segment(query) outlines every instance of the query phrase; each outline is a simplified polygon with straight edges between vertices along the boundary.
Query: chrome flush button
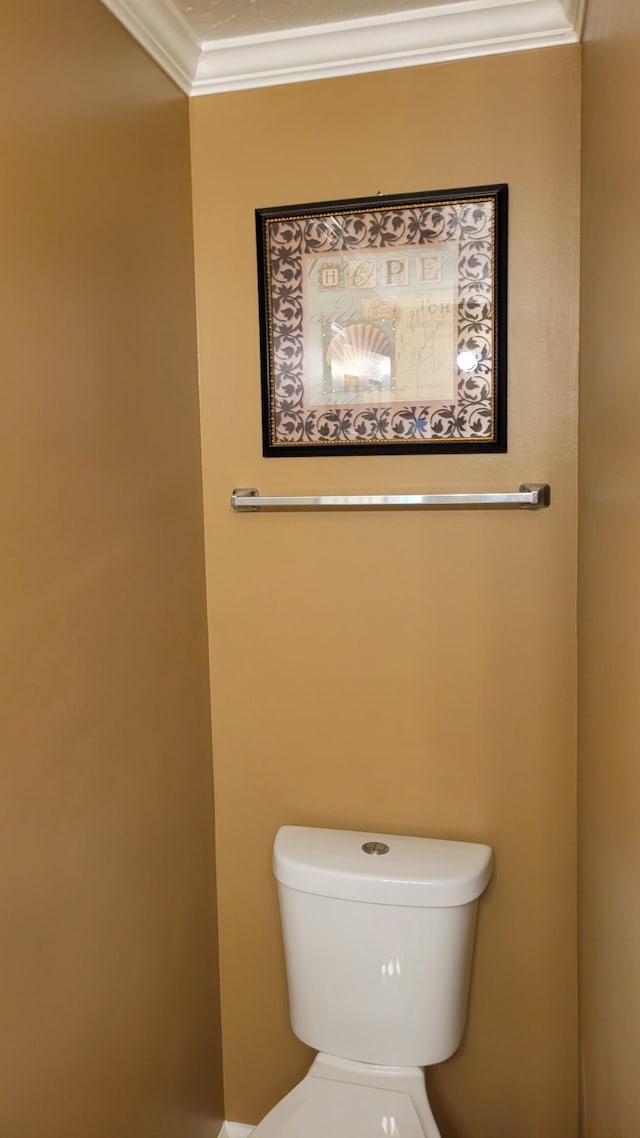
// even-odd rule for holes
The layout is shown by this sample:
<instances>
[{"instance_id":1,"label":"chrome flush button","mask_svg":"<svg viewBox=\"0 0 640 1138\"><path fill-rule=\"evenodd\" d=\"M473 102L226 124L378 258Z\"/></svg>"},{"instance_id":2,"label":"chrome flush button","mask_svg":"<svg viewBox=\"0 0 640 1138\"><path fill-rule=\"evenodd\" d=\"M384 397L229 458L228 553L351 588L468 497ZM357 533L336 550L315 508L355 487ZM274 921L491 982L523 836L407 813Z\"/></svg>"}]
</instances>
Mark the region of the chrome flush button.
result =
<instances>
[{"instance_id":1,"label":"chrome flush button","mask_svg":"<svg viewBox=\"0 0 640 1138\"><path fill-rule=\"evenodd\" d=\"M377 841L369 841L364 843L361 848L364 853L371 855L381 855L386 854L390 851L390 847L385 843Z\"/></svg>"}]
</instances>

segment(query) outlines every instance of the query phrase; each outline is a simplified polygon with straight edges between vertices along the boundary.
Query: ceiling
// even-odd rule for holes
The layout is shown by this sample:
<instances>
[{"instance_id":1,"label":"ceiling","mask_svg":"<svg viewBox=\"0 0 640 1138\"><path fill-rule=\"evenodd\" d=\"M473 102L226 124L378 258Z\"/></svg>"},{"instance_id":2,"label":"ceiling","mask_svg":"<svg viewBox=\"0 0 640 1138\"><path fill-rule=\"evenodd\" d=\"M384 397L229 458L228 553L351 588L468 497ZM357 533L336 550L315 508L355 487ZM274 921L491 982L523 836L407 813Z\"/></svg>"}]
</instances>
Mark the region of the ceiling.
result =
<instances>
[{"instance_id":1,"label":"ceiling","mask_svg":"<svg viewBox=\"0 0 640 1138\"><path fill-rule=\"evenodd\" d=\"M586 0L445 0L425 0L416 7L416 0L101 0L189 96L293 82L577 42L580 38Z\"/></svg>"},{"instance_id":2,"label":"ceiling","mask_svg":"<svg viewBox=\"0 0 640 1138\"><path fill-rule=\"evenodd\" d=\"M175 6L188 20L191 27L202 40L217 39L304 28L342 21L410 11L416 9L416 0L324 0L173 0ZM429 0L419 7L434 8L439 0ZM465 0L454 0L456 4Z\"/></svg>"}]
</instances>

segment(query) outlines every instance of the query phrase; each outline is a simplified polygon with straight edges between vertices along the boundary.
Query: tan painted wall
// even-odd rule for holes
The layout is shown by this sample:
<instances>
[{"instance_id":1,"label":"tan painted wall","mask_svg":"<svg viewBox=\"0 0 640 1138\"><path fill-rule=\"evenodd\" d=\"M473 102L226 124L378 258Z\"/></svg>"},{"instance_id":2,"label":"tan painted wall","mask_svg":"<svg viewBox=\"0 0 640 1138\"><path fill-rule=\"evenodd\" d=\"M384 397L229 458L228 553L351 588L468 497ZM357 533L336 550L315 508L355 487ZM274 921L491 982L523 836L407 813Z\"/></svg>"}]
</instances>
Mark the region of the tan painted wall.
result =
<instances>
[{"instance_id":1,"label":"tan painted wall","mask_svg":"<svg viewBox=\"0 0 640 1138\"><path fill-rule=\"evenodd\" d=\"M584 56L583 302L581 364L580 681L580 944L583 1128L584 1138L635 1138L640 1132L640 1086L636 1061L640 1050L640 917L637 876L640 859L640 767L638 762L640 658L638 582L640 578L640 450L636 433L639 409L637 307L640 302L638 204L640 145L637 124L640 113L640 10L636 0L590 0Z\"/></svg>"},{"instance_id":2,"label":"tan painted wall","mask_svg":"<svg viewBox=\"0 0 640 1138\"><path fill-rule=\"evenodd\" d=\"M254 1122L304 1073L310 1054L290 1034L269 849L279 823L327 825L487 840L497 849L496 877L482 905L468 1033L458 1056L428 1076L434 1105L448 1138L566 1138L576 1134L575 775L576 404L579 210L579 48L564 49L202 98L191 106L212 676L226 1116ZM511 184L510 448L500 456L401 456L262 460L253 209L258 206L504 181ZM227 501L233 486L254 485L272 493L509 488L528 478L552 482L554 499L550 512L234 516Z\"/></svg>"},{"instance_id":3,"label":"tan painted wall","mask_svg":"<svg viewBox=\"0 0 640 1138\"><path fill-rule=\"evenodd\" d=\"M221 1113L212 864L210 743L194 311L187 102L97 0L34 0L4 6L0 42L2 175L0 179L0 350L1 354L0 459L0 686L4 696L0 718L0 974L1 978L0 1133L9 1138L209 1138Z\"/></svg>"}]
</instances>

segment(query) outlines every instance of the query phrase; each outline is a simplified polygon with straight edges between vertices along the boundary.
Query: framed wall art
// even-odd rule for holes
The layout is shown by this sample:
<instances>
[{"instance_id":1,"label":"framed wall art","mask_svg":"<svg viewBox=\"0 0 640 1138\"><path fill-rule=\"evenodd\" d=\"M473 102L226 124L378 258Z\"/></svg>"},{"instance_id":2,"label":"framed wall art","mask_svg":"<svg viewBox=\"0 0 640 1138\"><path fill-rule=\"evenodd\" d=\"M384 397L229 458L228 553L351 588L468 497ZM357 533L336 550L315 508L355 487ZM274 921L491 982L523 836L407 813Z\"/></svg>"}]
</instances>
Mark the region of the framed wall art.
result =
<instances>
[{"instance_id":1,"label":"framed wall art","mask_svg":"<svg viewBox=\"0 0 640 1138\"><path fill-rule=\"evenodd\" d=\"M256 213L259 281L264 455L283 456L427 452L498 452L506 449L507 185L258 209Z\"/></svg>"}]
</instances>

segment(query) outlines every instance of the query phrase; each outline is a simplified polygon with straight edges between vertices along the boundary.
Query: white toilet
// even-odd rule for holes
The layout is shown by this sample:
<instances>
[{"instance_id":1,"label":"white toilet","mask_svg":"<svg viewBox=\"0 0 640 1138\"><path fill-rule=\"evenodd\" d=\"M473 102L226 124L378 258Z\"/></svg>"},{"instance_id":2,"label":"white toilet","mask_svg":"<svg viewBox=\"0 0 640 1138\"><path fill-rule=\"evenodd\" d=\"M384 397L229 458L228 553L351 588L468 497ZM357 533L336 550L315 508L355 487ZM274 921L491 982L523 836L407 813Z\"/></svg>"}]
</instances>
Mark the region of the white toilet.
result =
<instances>
[{"instance_id":1,"label":"white toilet","mask_svg":"<svg viewBox=\"0 0 640 1138\"><path fill-rule=\"evenodd\" d=\"M441 1138L427 1099L422 1067L447 1060L459 1046L465 1024L477 902L492 873L492 852L489 846L431 839L285 826L278 831L274 847L274 871L278 886L288 982L291 1024L296 1036L319 1052L304 1079L258 1124L253 1138Z\"/></svg>"}]
</instances>

